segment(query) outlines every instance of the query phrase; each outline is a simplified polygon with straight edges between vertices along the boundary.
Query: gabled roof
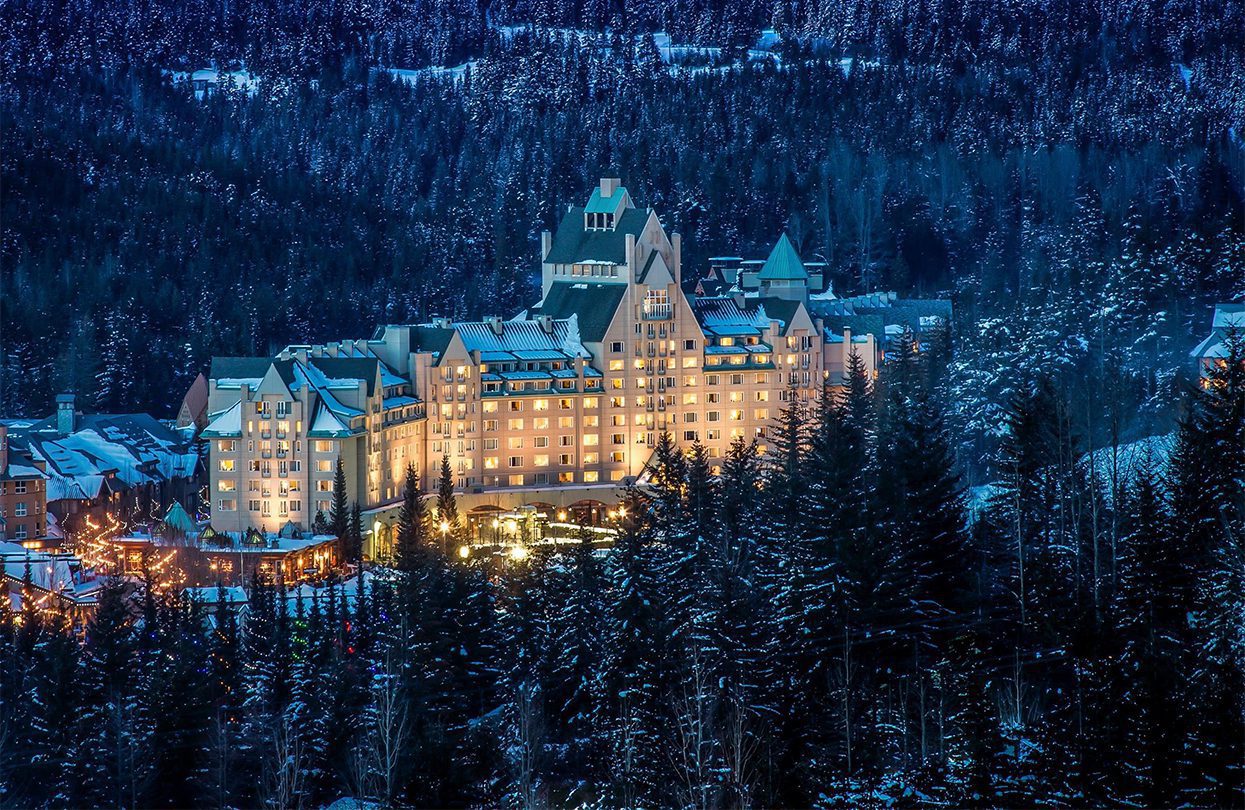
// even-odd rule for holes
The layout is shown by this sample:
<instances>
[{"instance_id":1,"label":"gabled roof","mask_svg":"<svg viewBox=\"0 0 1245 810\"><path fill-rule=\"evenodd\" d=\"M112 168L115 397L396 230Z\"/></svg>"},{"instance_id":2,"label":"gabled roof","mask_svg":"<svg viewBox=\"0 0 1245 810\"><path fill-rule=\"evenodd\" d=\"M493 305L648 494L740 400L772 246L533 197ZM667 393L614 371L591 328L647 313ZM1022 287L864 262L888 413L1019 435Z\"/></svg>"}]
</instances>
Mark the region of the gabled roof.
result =
<instances>
[{"instance_id":1,"label":"gabled roof","mask_svg":"<svg viewBox=\"0 0 1245 810\"><path fill-rule=\"evenodd\" d=\"M342 437L351 435L351 429L322 402L317 407L316 413L308 432L309 437Z\"/></svg>"},{"instance_id":2,"label":"gabled roof","mask_svg":"<svg viewBox=\"0 0 1245 810\"><path fill-rule=\"evenodd\" d=\"M758 275L758 279L764 281L787 280L808 280L808 274L803 264L786 234L782 233Z\"/></svg>"},{"instance_id":3,"label":"gabled roof","mask_svg":"<svg viewBox=\"0 0 1245 810\"><path fill-rule=\"evenodd\" d=\"M225 438L241 436L242 416L242 401L240 400L228 408L215 414L209 415L210 421L201 433L202 436L210 438Z\"/></svg>"},{"instance_id":4,"label":"gabled roof","mask_svg":"<svg viewBox=\"0 0 1245 810\"><path fill-rule=\"evenodd\" d=\"M454 330L450 328L445 328L429 325L415 325L409 327L410 333L410 347L412 351L423 351L439 355L443 354L454 336Z\"/></svg>"},{"instance_id":5,"label":"gabled roof","mask_svg":"<svg viewBox=\"0 0 1245 810\"><path fill-rule=\"evenodd\" d=\"M626 286L621 284L605 284L554 282L539 307L539 313L558 319L566 319L573 315L577 316L581 340L592 343L601 342L626 292Z\"/></svg>"},{"instance_id":6,"label":"gabled roof","mask_svg":"<svg viewBox=\"0 0 1245 810\"><path fill-rule=\"evenodd\" d=\"M620 265L626 263L626 236L630 234L638 238L649 216L648 211L635 208L624 209L614 229L586 229L584 222L585 209L571 206L565 214L554 235L550 250L544 259L545 264L572 264L589 261L601 261Z\"/></svg>"}]
</instances>

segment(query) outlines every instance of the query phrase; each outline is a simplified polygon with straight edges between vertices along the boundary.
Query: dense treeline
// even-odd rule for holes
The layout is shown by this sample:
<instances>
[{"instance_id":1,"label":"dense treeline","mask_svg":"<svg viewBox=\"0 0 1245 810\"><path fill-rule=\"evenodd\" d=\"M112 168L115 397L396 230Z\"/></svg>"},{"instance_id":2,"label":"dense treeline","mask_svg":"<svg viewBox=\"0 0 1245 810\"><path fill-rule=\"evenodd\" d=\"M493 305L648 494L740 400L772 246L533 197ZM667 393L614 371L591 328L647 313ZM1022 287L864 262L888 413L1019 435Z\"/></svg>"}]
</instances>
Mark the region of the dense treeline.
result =
<instances>
[{"instance_id":1,"label":"dense treeline","mask_svg":"<svg viewBox=\"0 0 1245 810\"><path fill-rule=\"evenodd\" d=\"M807 257L829 261L837 291L891 289L955 297L959 353L952 369L961 391L950 415L974 460L994 451L1011 368L1104 385L1083 395L1117 402L1131 423L1083 425L1094 443L1170 427L1173 384L1193 332L1203 331L1209 303L1242 294L1242 93L1240 4L1089 5L1081 10L1021 3L1006 22L981 5L848 4L778 9L737 3L749 33L768 19L788 35L781 64L740 65L730 50L693 69L665 65L651 41L615 31L570 39L540 31L459 35L455 26L533 20L597 27L596 11L554 3L507 9L393 4L178 4L9 3L4 13L1 170L0 412L42 415L58 390L75 389L99 408L172 414L181 394L212 355L266 352L290 343L366 335L377 322L515 310L534 299L539 230L555 226L562 204L580 201L601 173L619 172L636 196L684 234L689 270L714 253L762 255L785 227ZM220 93L200 102L162 70L243 60L262 77L257 93ZM477 61L459 79L429 76L407 87L372 67L456 61L470 54ZM452 41L436 58L387 51L385 31ZM259 54L298 49L287 34L295 29L320 45L295 59ZM732 17L690 2L678 20ZM711 27L679 38L712 43L734 38ZM323 32L298 22L302 14L329 16ZM224 38L221 53L190 47ZM204 18L236 14L245 26ZM849 69L838 63L843 53L861 56Z\"/></svg>"},{"instance_id":2,"label":"dense treeline","mask_svg":"<svg viewBox=\"0 0 1245 810\"><path fill-rule=\"evenodd\" d=\"M976 520L968 520L944 411L927 363L910 352L874 388L858 363L847 391L810 407L788 402L764 459L740 441L722 461L660 443L645 491L628 491L624 527L609 555L596 555L588 542L503 563L447 561L411 471L398 529L396 570L353 587L295 596L255 582L244 619L153 594L128 611L117 588L108 589L81 645L33 604L0 613L0 798L17 806L316 806L347 794L394 805L726 807L890 804L955 806L1245 806L1241 617L1245 602L1245 344L1233 337L1233 356L1206 391L1190 392L1172 458L1155 457L1127 480L1104 481L1069 425L1067 392L1049 379L1027 380L1011 404L997 474L1004 485Z\"/></svg>"}]
</instances>

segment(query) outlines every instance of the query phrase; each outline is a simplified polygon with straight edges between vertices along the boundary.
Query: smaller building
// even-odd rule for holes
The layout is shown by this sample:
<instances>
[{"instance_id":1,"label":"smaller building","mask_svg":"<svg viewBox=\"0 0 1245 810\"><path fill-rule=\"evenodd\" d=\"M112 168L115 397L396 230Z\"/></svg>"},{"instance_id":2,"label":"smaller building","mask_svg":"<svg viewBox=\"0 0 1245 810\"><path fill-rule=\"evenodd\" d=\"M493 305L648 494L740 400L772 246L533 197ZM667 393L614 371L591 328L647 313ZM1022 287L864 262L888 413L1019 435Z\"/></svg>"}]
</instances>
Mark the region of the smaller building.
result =
<instances>
[{"instance_id":1,"label":"smaller building","mask_svg":"<svg viewBox=\"0 0 1245 810\"><path fill-rule=\"evenodd\" d=\"M1192 350L1190 354L1197 364L1200 377L1205 378L1216 365L1222 367L1226 362L1228 354L1227 339L1230 332L1235 331L1241 339L1245 339L1245 303L1223 303L1216 305L1212 318L1211 333Z\"/></svg>"},{"instance_id":2,"label":"smaller building","mask_svg":"<svg viewBox=\"0 0 1245 810\"><path fill-rule=\"evenodd\" d=\"M7 425L0 423L0 541L10 540L20 544L40 545L47 532L47 476L44 463L33 460L28 455L11 452Z\"/></svg>"},{"instance_id":3,"label":"smaller building","mask_svg":"<svg viewBox=\"0 0 1245 810\"><path fill-rule=\"evenodd\" d=\"M183 587L211 589L218 585L248 587L257 573L262 580L289 585L303 581L323 579L340 567L341 558L337 536L290 531L274 534L251 531L239 535L215 532L209 527L195 534L170 533L162 527L159 531L135 532L112 539L113 556L118 574L131 577L143 577L148 570L160 577L175 571L170 578Z\"/></svg>"},{"instance_id":4,"label":"smaller building","mask_svg":"<svg viewBox=\"0 0 1245 810\"><path fill-rule=\"evenodd\" d=\"M36 551L8 542L0 542L0 570L2 570L4 591L13 609L20 611L25 607L67 614L76 627L82 625L95 610L104 581L72 554Z\"/></svg>"},{"instance_id":5,"label":"smaller building","mask_svg":"<svg viewBox=\"0 0 1245 810\"><path fill-rule=\"evenodd\" d=\"M77 530L88 516L102 522L109 514L122 516L157 515L176 499L193 504L197 497L202 464L187 435L146 414L84 414L77 410L74 394L58 395L56 414L41 420L9 424L8 437L10 453L19 453L46 474L46 506L69 532Z\"/></svg>"}]
</instances>

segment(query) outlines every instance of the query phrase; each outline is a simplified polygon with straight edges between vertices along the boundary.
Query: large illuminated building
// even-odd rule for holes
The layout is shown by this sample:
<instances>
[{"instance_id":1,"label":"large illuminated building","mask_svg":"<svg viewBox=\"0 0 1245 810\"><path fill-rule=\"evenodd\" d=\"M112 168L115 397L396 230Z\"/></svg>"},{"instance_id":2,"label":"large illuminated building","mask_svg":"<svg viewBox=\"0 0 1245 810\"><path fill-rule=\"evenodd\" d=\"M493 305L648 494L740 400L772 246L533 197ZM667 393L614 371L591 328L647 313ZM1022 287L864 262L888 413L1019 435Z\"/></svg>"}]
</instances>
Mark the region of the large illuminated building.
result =
<instances>
[{"instance_id":1,"label":"large illuminated building","mask_svg":"<svg viewBox=\"0 0 1245 810\"><path fill-rule=\"evenodd\" d=\"M737 436L767 447L767 434L788 398L813 401L825 385L840 384L849 355L858 352L870 372L881 361L889 320L877 314L899 306L893 294L842 300L824 289L821 266L804 264L784 234L764 261L714 260L705 272L685 280L680 235L667 233L653 209L638 208L617 179L603 179L583 207L568 207L556 232L542 236L542 299L518 316L460 323L439 317L425 324L381 326L370 339L287 348L272 358L215 358L208 385L212 525L217 531L276 530L288 523L307 529L318 511L328 514L336 460L343 459L349 497L362 505L377 533L384 531L401 496L405 467L413 462L427 491L434 488L443 456L449 458L463 511L512 508L526 503L572 510L615 502L621 484L642 474L663 431L685 447L699 440L718 459ZM933 316L919 315L913 325L930 324Z\"/></svg>"}]
</instances>

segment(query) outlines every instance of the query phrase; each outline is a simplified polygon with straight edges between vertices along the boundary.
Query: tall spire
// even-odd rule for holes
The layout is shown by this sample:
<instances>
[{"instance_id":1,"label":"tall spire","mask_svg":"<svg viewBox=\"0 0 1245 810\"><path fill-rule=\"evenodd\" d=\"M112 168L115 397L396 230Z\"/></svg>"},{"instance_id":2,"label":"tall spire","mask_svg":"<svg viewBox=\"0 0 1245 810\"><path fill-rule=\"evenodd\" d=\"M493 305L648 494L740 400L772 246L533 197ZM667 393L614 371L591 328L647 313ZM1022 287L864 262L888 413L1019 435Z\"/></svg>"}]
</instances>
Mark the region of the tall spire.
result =
<instances>
[{"instance_id":1,"label":"tall spire","mask_svg":"<svg viewBox=\"0 0 1245 810\"><path fill-rule=\"evenodd\" d=\"M784 232L775 245L757 277L762 281L789 280L808 280L808 274L802 262L785 232Z\"/></svg>"}]
</instances>

